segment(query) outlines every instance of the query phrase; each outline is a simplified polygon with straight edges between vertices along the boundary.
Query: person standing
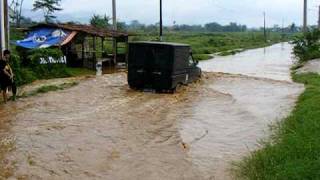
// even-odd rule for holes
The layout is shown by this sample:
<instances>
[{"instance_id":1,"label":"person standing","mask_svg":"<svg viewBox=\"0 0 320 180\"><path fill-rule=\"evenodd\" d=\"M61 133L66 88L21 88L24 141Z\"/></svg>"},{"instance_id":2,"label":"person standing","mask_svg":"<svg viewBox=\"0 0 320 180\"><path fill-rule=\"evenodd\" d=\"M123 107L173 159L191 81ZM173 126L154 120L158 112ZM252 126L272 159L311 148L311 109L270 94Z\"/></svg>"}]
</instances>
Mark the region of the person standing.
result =
<instances>
[{"instance_id":1,"label":"person standing","mask_svg":"<svg viewBox=\"0 0 320 180\"><path fill-rule=\"evenodd\" d=\"M2 89L4 103L8 102L7 101L7 92L9 88L11 88L13 95L12 99L15 100L16 98L17 89L16 86L14 79L14 74L9 64L11 53L9 50L5 50L4 52L3 50L3 56L1 60L0 61L0 79L1 91Z\"/></svg>"}]
</instances>

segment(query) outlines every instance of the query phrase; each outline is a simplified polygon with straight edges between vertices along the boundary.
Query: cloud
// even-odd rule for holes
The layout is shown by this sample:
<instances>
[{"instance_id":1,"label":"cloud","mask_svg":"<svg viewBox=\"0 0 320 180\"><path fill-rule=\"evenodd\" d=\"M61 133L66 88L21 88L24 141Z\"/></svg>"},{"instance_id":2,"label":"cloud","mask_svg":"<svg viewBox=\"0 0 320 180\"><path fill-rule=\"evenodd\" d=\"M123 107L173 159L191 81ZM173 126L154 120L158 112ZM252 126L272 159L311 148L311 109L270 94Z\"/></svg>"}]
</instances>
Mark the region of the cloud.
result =
<instances>
[{"instance_id":1,"label":"cloud","mask_svg":"<svg viewBox=\"0 0 320 180\"><path fill-rule=\"evenodd\" d=\"M175 21L179 24L204 24L208 22L218 22L222 24L226 24L230 22L238 22L236 23L246 24L251 27L261 27L263 18L262 14L265 10L267 14L267 23L270 27L275 24L282 24L282 20L287 25L293 22L298 24L302 24L302 0L216 0L163 0L164 22L165 24L170 25ZM112 0L62 0L61 4L64 10L58 13L59 20L71 20L87 22L93 14L106 14L111 16L112 12ZM158 22L159 16L159 0L117 0L118 20L129 22L133 20L138 20L141 22L150 24ZM316 24L317 20L317 13L316 2L312 1L309 5L309 20L310 24ZM25 15L32 16L37 19L41 18L40 13L36 14L30 11L33 1L26 1L25 8L27 9L24 13Z\"/></svg>"}]
</instances>

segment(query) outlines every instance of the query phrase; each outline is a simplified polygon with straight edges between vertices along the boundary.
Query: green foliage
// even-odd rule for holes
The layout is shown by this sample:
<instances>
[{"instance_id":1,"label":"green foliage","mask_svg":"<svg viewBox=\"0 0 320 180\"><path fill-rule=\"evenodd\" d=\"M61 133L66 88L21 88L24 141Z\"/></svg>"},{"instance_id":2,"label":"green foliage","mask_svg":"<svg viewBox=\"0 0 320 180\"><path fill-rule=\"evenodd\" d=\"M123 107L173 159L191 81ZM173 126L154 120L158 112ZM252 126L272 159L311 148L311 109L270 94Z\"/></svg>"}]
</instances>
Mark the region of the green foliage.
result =
<instances>
[{"instance_id":1,"label":"green foliage","mask_svg":"<svg viewBox=\"0 0 320 180\"><path fill-rule=\"evenodd\" d=\"M19 98L23 98L33 96L37 96L35 95L47 93L49 92L62 90L73 87L79 84L76 82L72 82L70 83L66 83L59 85L46 85L42 86L39 88L35 90L28 93L24 93L23 95L18 97Z\"/></svg>"},{"instance_id":2,"label":"green foliage","mask_svg":"<svg viewBox=\"0 0 320 180\"><path fill-rule=\"evenodd\" d=\"M228 33L198 33L182 32L176 33L173 32L164 34L164 41L181 43L190 44L192 48L194 56L199 60L205 60L210 58L210 54L221 52L225 52L222 54L234 54L239 52L238 49L249 49L267 46L282 41L287 41L292 37L288 36L284 39L283 39L280 33L270 33L268 36L269 41L266 43L264 39L263 33L257 32L250 32ZM131 37L131 41L158 41L158 34L148 34L142 33L142 34Z\"/></svg>"},{"instance_id":3,"label":"green foliage","mask_svg":"<svg viewBox=\"0 0 320 180\"><path fill-rule=\"evenodd\" d=\"M211 58L211 56L207 54L194 54L193 57L194 59L199 61L203 60L207 60Z\"/></svg>"},{"instance_id":4,"label":"green foliage","mask_svg":"<svg viewBox=\"0 0 320 180\"><path fill-rule=\"evenodd\" d=\"M109 20L110 22L110 17L109 17L105 15L104 16L98 15L95 14L95 16L94 14L90 20L90 24L93 26L100 28L106 28L110 27Z\"/></svg>"},{"instance_id":5,"label":"green foliage","mask_svg":"<svg viewBox=\"0 0 320 180\"><path fill-rule=\"evenodd\" d=\"M15 28L12 28L10 32L10 40L20 40L24 38L24 32L16 30Z\"/></svg>"},{"instance_id":6,"label":"green foliage","mask_svg":"<svg viewBox=\"0 0 320 180\"><path fill-rule=\"evenodd\" d=\"M257 29L248 29L246 25L244 25L238 24L234 22L231 22L227 25L222 25L216 22L209 22L204 25L196 25L180 24L176 24L176 22L175 21L173 26L164 26L163 28L164 32L181 32L198 33L211 32L209 33L216 32L263 32L263 28ZM145 24L141 23L137 20L134 20L127 24L125 23L126 30L129 31L136 33L140 32L147 33L157 33L159 30L159 23L151 24ZM268 33L271 32L275 32L283 34L290 34L299 32L299 28L294 24L293 24L286 27L280 27L277 25L274 26L266 29Z\"/></svg>"},{"instance_id":7,"label":"green foliage","mask_svg":"<svg viewBox=\"0 0 320 180\"><path fill-rule=\"evenodd\" d=\"M43 86L37 89L34 93L37 94L45 93L53 91L63 90L69 88L73 87L74 86L78 85L78 83L77 82L73 82L71 83L66 83L59 85L55 85Z\"/></svg>"},{"instance_id":8,"label":"green foliage","mask_svg":"<svg viewBox=\"0 0 320 180\"><path fill-rule=\"evenodd\" d=\"M61 51L56 49L37 49L29 52L30 56L29 57L31 60L31 64L27 67L21 65L21 60L19 56L14 53L12 53L10 61L10 65L12 68L15 75L15 79L17 86L19 86L31 83L36 80L40 79L61 78L66 77L77 76L94 75L95 71L90 70L83 68L68 68L63 64L46 64L40 65L40 58L44 58L48 59L48 57L52 57L57 58L62 56Z\"/></svg>"},{"instance_id":9,"label":"green foliage","mask_svg":"<svg viewBox=\"0 0 320 180\"><path fill-rule=\"evenodd\" d=\"M61 0L35 0L33 6L33 11L42 10L44 15L44 19L46 23L49 23L53 21L53 20L57 17L53 15L55 11L61 11L62 9L61 7L60 9L60 4Z\"/></svg>"},{"instance_id":10,"label":"green foliage","mask_svg":"<svg viewBox=\"0 0 320 180\"><path fill-rule=\"evenodd\" d=\"M80 76L95 75L96 73L97 72L89 69L83 68L69 68L68 66L67 70L69 74L73 77Z\"/></svg>"},{"instance_id":11,"label":"green foliage","mask_svg":"<svg viewBox=\"0 0 320 180\"><path fill-rule=\"evenodd\" d=\"M272 139L268 142L263 143L263 148L254 152L248 157L243 160L238 166L235 171L240 179L258 180L297 180L308 179L313 180L320 179L320 110L319 106L320 98L320 76L317 74L305 74L301 75L293 75L294 81L306 84L306 90L300 97L296 107L292 114L287 118L278 126Z\"/></svg>"},{"instance_id":12,"label":"green foliage","mask_svg":"<svg viewBox=\"0 0 320 180\"><path fill-rule=\"evenodd\" d=\"M15 79L16 83L18 86L29 83L33 82L36 78L33 72L27 69L23 68L21 68L21 64L20 57L18 55L14 54L12 54L9 62L15 75Z\"/></svg>"},{"instance_id":13,"label":"green foliage","mask_svg":"<svg viewBox=\"0 0 320 180\"><path fill-rule=\"evenodd\" d=\"M23 18L22 13L23 6L24 0L12 0L11 3L9 14L11 21L12 22L14 23L16 27L20 27L22 18Z\"/></svg>"},{"instance_id":14,"label":"green foliage","mask_svg":"<svg viewBox=\"0 0 320 180\"><path fill-rule=\"evenodd\" d=\"M33 71L28 68L22 68L19 70L15 71L16 73L16 80L17 86L19 86L31 83L36 80L37 80L37 76L36 75Z\"/></svg>"},{"instance_id":15,"label":"green foliage","mask_svg":"<svg viewBox=\"0 0 320 180\"><path fill-rule=\"evenodd\" d=\"M117 29L120 31L126 31L127 27L126 23L124 22L117 22Z\"/></svg>"},{"instance_id":16,"label":"green foliage","mask_svg":"<svg viewBox=\"0 0 320 180\"><path fill-rule=\"evenodd\" d=\"M60 59L63 55L62 51L58 49L52 49L50 48L46 49L42 48L44 49L36 49L30 52L30 54L29 58L31 61L31 65L32 69L36 74L38 79L39 79L62 78L71 76L69 72L68 72L65 64L53 63L50 62L50 58L56 59ZM44 64L40 64L42 58L42 60L47 63Z\"/></svg>"},{"instance_id":17,"label":"green foliage","mask_svg":"<svg viewBox=\"0 0 320 180\"><path fill-rule=\"evenodd\" d=\"M225 51L218 53L219 56L225 56L234 55L238 53L245 51L241 49L236 50L238 49L235 50L231 50Z\"/></svg>"},{"instance_id":18,"label":"green foliage","mask_svg":"<svg viewBox=\"0 0 320 180\"><path fill-rule=\"evenodd\" d=\"M313 59L318 58L320 58L320 31L317 29L316 29L296 37L292 43L294 46L294 55L299 59L300 63Z\"/></svg>"},{"instance_id":19,"label":"green foliage","mask_svg":"<svg viewBox=\"0 0 320 180\"><path fill-rule=\"evenodd\" d=\"M204 25L205 30L211 32L245 32L247 29L246 25L242 25L235 23L231 23L228 25L224 26L219 24L215 22L211 23L209 23Z\"/></svg>"}]
</instances>

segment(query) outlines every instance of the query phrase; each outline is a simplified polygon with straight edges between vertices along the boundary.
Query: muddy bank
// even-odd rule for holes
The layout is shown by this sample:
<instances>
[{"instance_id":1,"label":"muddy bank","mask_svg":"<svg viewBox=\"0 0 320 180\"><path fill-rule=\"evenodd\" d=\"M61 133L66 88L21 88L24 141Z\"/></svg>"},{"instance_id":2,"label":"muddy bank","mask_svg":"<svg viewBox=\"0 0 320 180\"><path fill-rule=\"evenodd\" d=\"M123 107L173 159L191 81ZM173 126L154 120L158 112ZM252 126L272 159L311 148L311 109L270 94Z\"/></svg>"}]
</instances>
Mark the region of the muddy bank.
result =
<instances>
[{"instance_id":1,"label":"muddy bank","mask_svg":"<svg viewBox=\"0 0 320 180\"><path fill-rule=\"evenodd\" d=\"M311 60L307 62L302 66L304 67L302 67L297 70L296 69L296 73L300 74L307 73L315 73L320 74L320 59L314 59L316 60Z\"/></svg>"},{"instance_id":2,"label":"muddy bank","mask_svg":"<svg viewBox=\"0 0 320 180\"><path fill-rule=\"evenodd\" d=\"M247 153L249 149L256 148L257 139L264 137L268 124L287 115L303 87L294 83L234 75L207 73L202 81L192 85L176 95L146 93L136 92L129 89L126 83L126 74L120 73L84 80L77 86L70 89L20 100L16 103L11 103L0 108L0 139L10 139L12 148L2 152L1 167L6 167L7 173L2 176L25 179L134 179L138 180L161 179L228 179L229 162L238 159Z\"/></svg>"}]
</instances>

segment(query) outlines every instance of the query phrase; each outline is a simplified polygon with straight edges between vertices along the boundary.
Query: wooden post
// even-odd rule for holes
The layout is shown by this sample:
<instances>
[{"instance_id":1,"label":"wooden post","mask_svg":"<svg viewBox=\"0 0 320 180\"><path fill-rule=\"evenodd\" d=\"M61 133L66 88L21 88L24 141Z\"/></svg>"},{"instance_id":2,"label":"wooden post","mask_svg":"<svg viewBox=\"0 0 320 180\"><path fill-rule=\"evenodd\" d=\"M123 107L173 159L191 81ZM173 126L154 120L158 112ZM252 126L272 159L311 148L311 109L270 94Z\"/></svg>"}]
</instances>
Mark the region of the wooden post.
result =
<instances>
[{"instance_id":1,"label":"wooden post","mask_svg":"<svg viewBox=\"0 0 320 180\"><path fill-rule=\"evenodd\" d=\"M126 50L125 51L126 55L126 59L125 62L126 60L126 65L128 69L128 65L129 53L129 39L127 36L125 39L126 43L125 41L126 45Z\"/></svg>"},{"instance_id":2,"label":"wooden post","mask_svg":"<svg viewBox=\"0 0 320 180\"><path fill-rule=\"evenodd\" d=\"M96 38L97 37L93 36L93 68L94 68L97 62L96 49Z\"/></svg>"},{"instance_id":3,"label":"wooden post","mask_svg":"<svg viewBox=\"0 0 320 180\"><path fill-rule=\"evenodd\" d=\"M82 53L81 51L82 55L82 61L84 61L85 57L85 51L84 53L85 49L85 37L81 45Z\"/></svg>"},{"instance_id":4,"label":"wooden post","mask_svg":"<svg viewBox=\"0 0 320 180\"><path fill-rule=\"evenodd\" d=\"M117 41L116 37L113 37L113 49L114 63L116 66L117 62Z\"/></svg>"},{"instance_id":5,"label":"wooden post","mask_svg":"<svg viewBox=\"0 0 320 180\"><path fill-rule=\"evenodd\" d=\"M101 37L101 50L104 54L104 39L105 38Z\"/></svg>"},{"instance_id":6,"label":"wooden post","mask_svg":"<svg viewBox=\"0 0 320 180\"><path fill-rule=\"evenodd\" d=\"M117 31L117 21L116 0L112 0L113 14L113 32L114 30L113 35L113 48L114 62L115 66L117 63L117 40L115 36L115 32Z\"/></svg>"}]
</instances>

